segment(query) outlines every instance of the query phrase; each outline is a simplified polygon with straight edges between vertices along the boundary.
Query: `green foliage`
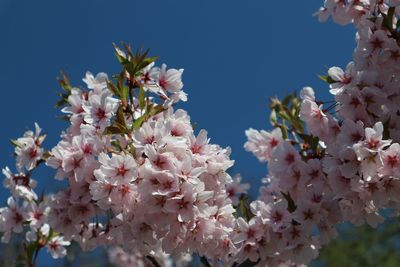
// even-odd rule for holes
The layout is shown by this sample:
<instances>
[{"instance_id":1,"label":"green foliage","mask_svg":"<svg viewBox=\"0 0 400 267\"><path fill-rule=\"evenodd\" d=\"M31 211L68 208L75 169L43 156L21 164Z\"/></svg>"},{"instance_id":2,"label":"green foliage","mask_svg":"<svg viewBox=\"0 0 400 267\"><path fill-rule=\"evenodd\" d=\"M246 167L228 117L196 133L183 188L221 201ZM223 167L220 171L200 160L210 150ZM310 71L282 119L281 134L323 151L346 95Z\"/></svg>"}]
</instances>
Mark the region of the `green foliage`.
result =
<instances>
[{"instance_id":1,"label":"green foliage","mask_svg":"<svg viewBox=\"0 0 400 267\"><path fill-rule=\"evenodd\" d=\"M143 74L143 69L154 61L159 57L148 57L149 50L143 51L139 49L134 53L129 45L123 43L123 49L113 44L116 56L122 68L119 74L114 75L112 80L107 81L107 88L113 93L114 97L120 100L120 105L117 111L117 115L111 125L106 128L103 134L108 135L121 135L130 134L134 131L140 128L143 123L149 119L165 110L163 106L152 102L142 85L138 80ZM59 93L60 98L55 107L62 107L68 104L68 98L71 94L72 87L69 79L62 71L58 80L63 92ZM134 116L136 107L141 111L141 116L135 119ZM19 145L17 141L10 140L15 147ZM69 114L61 118L69 121ZM132 119L131 125L127 125L128 119ZM117 145L116 148L121 147ZM136 98L137 104L135 102Z\"/></svg>"},{"instance_id":2,"label":"green foliage","mask_svg":"<svg viewBox=\"0 0 400 267\"><path fill-rule=\"evenodd\" d=\"M66 74L65 73L61 71L60 75L57 79L63 91L62 93L58 93L58 94L60 98L58 102L56 103L55 107L58 108L62 107L68 104L68 98L71 93L72 85L71 87L70 81Z\"/></svg>"},{"instance_id":3,"label":"green foliage","mask_svg":"<svg viewBox=\"0 0 400 267\"><path fill-rule=\"evenodd\" d=\"M304 126L299 118L301 103L300 99L297 97L296 93L292 93L285 97L282 101L276 98L272 98L270 105L271 110L270 121L273 127L280 127L284 136L284 138L288 138L287 132L288 130L286 125L289 125L291 130L301 133L303 132Z\"/></svg>"},{"instance_id":4,"label":"green foliage","mask_svg":"<svg viewBox=\"0 0 400 267\"><path fill-rule=\"evenodd\" d=\"M321 75L317 76L323 81L329 84L336 83L336 81L331 78L331 77L327 75L325 76Z\"/></svg>"},{"instance_id":5,"label":"green foliage","mask_svg":"<svg viewBox=\"0 0 400 267\"><path fill-rule=\"evenodd\" d=\"M114 134L123 134L128 133L128 129L126 123L124 115L123 107L121 106L120 106L117 111L117 115L112 125L108 126L105 130L103 134L107 135Z\"/></svg>"},{"instance_id":6,"label":"green foliage","mask_svg":"<svg viewBox=\"0 0 400 267\"><path fill-rule=\"evenodd\" d=\"M383 18L382 26L390 31L393 31L393 22L395 10L395 7L390 7L387 12L387 15L383 13L381 13L384 19Z\"/></svg>"},{"instance_id":7,"label":"green foliage","mask_svg":"<svg viewBox=\"0 0 400 267\"><path fill-rule=\"evenodd\" d=\"M237 266L238 267L251 267L256 266L258 262L253 262L249 260L246 260L246 261Z\"/></svg>"},{"instance_id":8,"label":"green foliage","mask_svg":"<svg viewBox=\"0 0 400 267\"><path fill-rule=\"evenodd\" d=\"M313 266L346 267L373 267L377 266L384 267L396 267L400 265L400 218L387 220L386 223L375 229L367 225L356 227L347 225L343 226L338 230L340 234L338 238L322 249L319 260Z\"/></svg>"},{"instance_id":9,"label":"green foliage","mask_svg":"<svg viewBox=\"0 0 400 267\"><path fill-rule=\"evenodd\" d=\"M289 141L298 148L302 157L306 160L312 157L319 157L323 155L324 149L319 144L319 138L307 133L304 123L300 120L301 100L297 96L295 92L287 96L282 100L272 97L270 106L271 110L270 117L270 122L273 127L280 128L283 138Z\"/></svg>"},{"instance_id":10,"label":"green foliage","mask_svg":"<svg viewBox=\"0 0 400 267\"><path fill-rule=\"evenodd\" d=\"M105 129L104 134L112 135L115 134L129 134L133 131L139 129L143 123L152 117L158 114L164 110L163 106L151 102L144 89L141 84L136 79L141 76L144 68L156 60L159 57L147 57L149 50L143 51L139 50L135 53L133 53L131 47L123 43L124 50L113 44L116 56L122 66L122 70L119 74L114 76L118 80L114 83L113 81L107 81L108 88L114 95L116 97L121 100L121 105L117 113L116 119L113 124ZM134 100L134 96L138 101L138 108L142 111L142 115L134 120L130 128L126 123L125 118L134 116L134 112L131 108L135 105Z\"/></svg>"},{"instance_id":11,"label":"green foliage","mask_svg":"<svg viewBox=\"0 0 400 267\"><path fill-rule=\"evenodd\" d=\"M247 195L243 194L241 195L240 195L238 207L236 209L239 213L240 211L240 216L244 218L246 221L250 221L251 218L254 217L254 213L253 215L250 209L250 201Z\"/></svg>"},{"instance_id":12,"label":"green foliage","mask_svg":"<svg viewBox=\"0 0 400 267\"><path fill-rule=\"evenodd\" d=\"M113 44L116 56L119 61L122 65L124 69L129 73L130 77L135 77L141 75L141 71L147 66L156 60L159 57L147 57L149 50L144 51L140 50L137 50L136 53L133 53L131 48L128 44L123 44L125 51L118 47L117 45Z\"/></svg>"},{"instance_id":13,"label":"green foliage","mask_svg":"<svg viewBox=\"0 0 400 267\"><path fill-rule=\"evenodd\" d=\"M208 261L205 257L200 257L200 266L203 267L211 267L211 266Z\"/></svg>"},{"instance_id":14,"label":"green foliage","mask_svg":"<svg viewBox=\"0 0 400 267\"><path fill-rule=\"evenodd\" d=\"M22 147L22 146L18 141L14 139L10 139L11 144L15 147Z\"/></svg>"},{"instance_id":15,"label":"green foliage","mask_svg":"<svg viewBox=\"0 0 400 267\"><path fill-rule=\"evenodd\" d=\"M297 208L297 206L290 195L289 191L288 193L281 192L281 193L284 197L286 200L288 204L287 210L291 213L295 211Z\"/></svg>"}]
</instances>

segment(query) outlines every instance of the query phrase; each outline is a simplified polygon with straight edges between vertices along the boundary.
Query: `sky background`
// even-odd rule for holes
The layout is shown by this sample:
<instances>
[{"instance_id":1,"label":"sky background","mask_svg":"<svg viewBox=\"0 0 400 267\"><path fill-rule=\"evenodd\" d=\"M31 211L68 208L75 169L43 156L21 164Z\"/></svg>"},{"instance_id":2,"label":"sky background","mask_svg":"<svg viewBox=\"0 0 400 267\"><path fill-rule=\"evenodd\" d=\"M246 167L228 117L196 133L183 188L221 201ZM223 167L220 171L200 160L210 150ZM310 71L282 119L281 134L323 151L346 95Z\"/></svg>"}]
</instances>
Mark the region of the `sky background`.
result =
<instances>
[{"instance_id":1,"label":"sky background","mask_svg":"<svg viewBox=\"0 0 400 267\"><path fill-rule=\"evenodd\" d=\"M0 165L14 168L13 151L8 139L20 137L26 129L33 128L33 123L38 122L48 135L45 145L49 149L58 142L60 132L67 127L66 123L56 118L61 114L54 107L59 89L56 79L61 69L68 74L74 85L83 85L82 78L86 71L116 73L119 69L111 43L129 42L133 47L151 48L150 54L160 56L158 64L166 63L169 67L185 69L183 77L185 92L189 94L189 101L179 106L187 110L198 127L206 129L212 142L233 148L232 158L237 162L232 171L241 173L245 180L253 185L252 194L258 193L259 181L266 173L266 167L242 147L246 140L244 131L251 127L257 129L270 129L268 118L268 99L272 96L280 97L306 86L313 86L319 99L329 99L328 88L316 75L326 73L330 66L345 66L351 58L354 47L354 31L352 27L341 27L330 22L321 24L313 15L323 1L281 1L259 0L248 1L226 0L153 0L143 1L127 0L43 1L0 0L0 80L1 100L0 111L3 125L0 132ZM33 177L48 188L60 187L51 178L54 172L46 170ZM6 190L0 189L0 204L4 203L8 196ZM44 257L40 266L51 266Z\"/></svg>"}]
</instances>

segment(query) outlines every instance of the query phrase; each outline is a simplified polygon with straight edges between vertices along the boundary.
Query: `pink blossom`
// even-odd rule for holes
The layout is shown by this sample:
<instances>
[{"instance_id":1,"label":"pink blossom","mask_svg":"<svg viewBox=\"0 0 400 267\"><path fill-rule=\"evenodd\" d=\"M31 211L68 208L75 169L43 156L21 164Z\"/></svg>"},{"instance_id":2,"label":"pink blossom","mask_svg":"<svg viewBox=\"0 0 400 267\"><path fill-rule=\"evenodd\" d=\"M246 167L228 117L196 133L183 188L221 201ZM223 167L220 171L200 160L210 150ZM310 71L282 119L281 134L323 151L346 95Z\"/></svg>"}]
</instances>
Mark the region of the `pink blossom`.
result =
<instances>
[{"instance_id":1,"label":"pink blossom","mask_svg":"<svg viewBox=\"0 0 400 267\"><path fill-rule=\"evenodd\" d=\"M137 165L134 159L129 155L114 155L110 158L109 156L104 153L99 155L99 161L101 165L100 169L95 170L94 174L97 179L102 179L107 181L113 185L126 184L134 181L137 177Z\"/></svg>"},{"instance_id":2,"label":"pink blossom","mask_svg":"<svg viewBox=\"0 0 400 267\"><path fill-rule=\"evenodd\" d=\"M270 161L272 153L275 147L276 147L283 141L282 134L280 128L276 128L271 132L269 133L265 131L259 131L252 129L246 130L246 135L248 139L244 146L246 150L251 152L261 161Z\"/></svg>"},{"instance_id":3,"label":"pink blossom","mask_svg":"<svg viewBox=\"0 0 400 267\"><path fill-rule=\"evenodd\" d=\"M53 258L56 259L60 258L65 256L67 252L65 246L69 246L70 244L70 242L69 241L65 241L62 237L55 237L51 239L50 239L47 245L47 249L50 253Z\"/></svg>"}]
</instances>

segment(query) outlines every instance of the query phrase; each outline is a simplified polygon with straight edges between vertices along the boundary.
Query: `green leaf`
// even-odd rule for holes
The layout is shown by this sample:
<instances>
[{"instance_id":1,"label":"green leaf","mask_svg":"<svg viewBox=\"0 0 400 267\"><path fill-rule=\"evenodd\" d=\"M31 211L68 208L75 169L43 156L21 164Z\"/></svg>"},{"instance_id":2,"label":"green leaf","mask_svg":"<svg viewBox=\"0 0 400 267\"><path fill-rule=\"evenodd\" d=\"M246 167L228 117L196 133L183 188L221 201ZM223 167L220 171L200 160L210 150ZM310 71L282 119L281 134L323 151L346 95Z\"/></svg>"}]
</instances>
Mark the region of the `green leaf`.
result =
<instances>
[{"instance_id":1,"label":"green leaf","mask_svg":"<svg viewBox=\"0 0 400 267\"><path fill-rule=\"evenodd\" d=\"M120 98L121 97L119 89L117 88L113 82L107 81L107 87L115 96Z\"/></svg>"},{"instance_id":2,"label":"green leaf","mask_svg":"<svg viewBox=\"0 0 400 267\"><path fill-rule=\"evenodd\" d=\"M391 31L393 30L393 19L395 11L395 7L390 7L388 10L388 11L387 15L386 15L382 13L383 18L382 25L387 29Z\"/></svg>"},{"instance_id":3,"label":"green leaf","mask_svg":"<svg viewBox=\"0 0 400 267\"><path fill-rule=\"evenodd\" d=\"M138 49L135 54L132 51L131 47L123 42L124 51L114 44L113 44L116 55L119 61L123 66L125 70L129 73L130 78L135 79L133 78L137 77L142 74L142 70L147 66L156 60L159 57L147 57L149 50L143 51Z\"/></svg>"},{"instance_id":4,"label":"green leaf","mask_svg":"<svg viewBox=\"0 0 400 267\"><path fill-rule=\"evenodd\" d=\"M122 64L127 61L126 55L115 43L111 44L113 45L115 54L120 63L122 63Z\"/></svg>"},{"instance_id":5,"label":"green leaf","mask_svg":"<svg viewBox=\"0 0 400 267\"><path fill-rule=\"evenodd\" d=\"M122 43L124 47L124 48L128 55L128 59L130 59L134 58L133 52L132 51L130 45L129 45L126 43Z\"/></svg>"},{"instance_id":6,"label":"green leaf","mask_svg":"<svg viewBox=\"0 0 400 267\"><path fill-rule=\"evenodd\" d=\"M327 76L318 75L319 78L323 81L329 84L332 84L338 82L334 80L329 76L327 74Z\"/></svg>"},{"instance_id":7,"label":"green leaf","mask_svg":"<svg viewBox=\"0 0 400 267\"><path fill-rule=\"evenodd\" d=\"M279 99L275 97L274 97L270 99L270 108L276 111L277 112L279 112L281 109L282 105Z\"/></svg>"},{"instance_id":8,"label":"green leaf","mask_svg":"<svg viewBox=\"0 0 400 267\"><path fill-rule=\"evenodd\" d=\"M149 255L145 257L156 267L161 267L161 265L159 264L155 258Z\"/></svg>"},{"instance_id":9,"label":"green leaf","mask_svg":"<svg viewBox=\"0 0 400 267\"><path fill-rule=\"evenodd\" d=\"M16 147L22 147L22 146L18 141L14 139L10 139L11 144Z\"/></svg>"},{"instance_id":10,"label":"green leaf","mask_svg":"<svg viewBox=\"0 0 400 267\"><path fill-rule=\"evenodd\" d=\"M135 120L132 126L133 126L133 130L134 128L135 130L140 128L142 124L145 120L145 115L142 115L142 116Z\"/></svg>"},{"instance_id":11,"label":"green leaf","mask_svg":"<svg viewBox=\"0 0 400 267\"><path fill-rule=\"evenodd\" d=\"M248 197L244 194L241 194L239 198L239 205L238 205L241 215L245 218L247 222L250 221L251 218L254 217L254 213L253 215L250 209L249 201Z\"/></svg>"},{"instance_id":12,"label":"green leaf","mask_svg":"<svg viewBox=\"0 0 400 267\"><path fill-rule=\"evenodd\" d=\"M122 148L119 141L117 140L113 140L112 142L111 140L111 145L117 149L120 150L122 150Z\"/></svg>"},{"instance_id":13,"label":"green leaf","mask_svg":"<svg viewBox=\"0 0 400 267\"><path fill-rule=\"evenodd\" d=\"M50 231L49 235L47 239L47 241L48 241L60 235L59 234L59 233L55 231L51 228Z\"/></svg>"},{"instance_id":14,"label":"green leaf","mask_svg":"<svg viewBox=\"0 0 400 267\"><path fill-rule=\"evenodd\" d=\"M292 100L295 96L294 94L290 94L288 95L282 100L282 104L285 106L287 106Z\"/></svg>"},{"instance_id":15,"label":"green leaf","mask_svg":"<svg viewBox=\"0 0 400 267\"><path fill-rule=\"evenodd\" d=\"M106 128L103 133L104 135L117 134L123 134L128 133L128 131L124 115L123 107L121 105L117 110L116 117L115 121L110 126L106 127Z\"/></svg>"},{"instance_id":16,"label":"green leaf","mask_svg":"<svg viewBox=\"0 0 400 267\"><path fill-rule=\"evenodd\" d=\"M295 203L291 197L289 192L287 193L281 192L281 193L284 197L286 200L288 204L287 210L291 213L293 213L297 208L296 204Z\"/></svg>"},{"instance_id":17,"label":"green leaf","mask_svg":"<svg viewBox=\"0 0 400 267\"><path fill-rule=\"evenodd\" d=\"M61 120L68 121L70 120L70 115L60 115L62 116L57 116L57 118Z\"/></svg>"},{"instance_id":18,"label":"green leaf","mask_svg":"<svg viewBox=\"0 0 400 267\"><path fill-rule=\"evenodd\" d=\"M103 133L103 135L121 134L125 133L124 132L123 129L122 129L119 127L115 125L111 125L111 126L106 127Z\"/></svg>"},{"instance_id":19,"label":"green leaf","mask_svg":"<svg viewBox=\"0 0 400 267\"><path fill-rule=\"evenodd\" d=\"M319 144L319 138L314 136L311 139L310 143L311 147L311 148L313 151L317 151Z\"/></svg>"},{"instance_id":20,"label":"green leaf","mask_svg":"<svg viewBox=\"0 0 400 267\"><path fill-rule=\"evenodd\" d=\"M211 267L211 266L208 261L205 257L200 257L201 266L207 267Z\"/></svg>"},{"instance_id":21,"label":"green leaf","mask_svg":"<svg viewBox=\"0 0 400 267\"><path fill-rule=\"evenodd\" d=\"M305 143L309 145L310 149L314 151L317 151L319 144L319 138L315 136L299 133L298 134Z\"/></svg>"},{"instance_id":22,"label":"green leaf","mask_svg":"<svg viewBox=\"0 0 400 267\"><path fill-rule=\"evenodd\" d=\"M44 151L42 155L42 159L46 160L47 159L51 157L52 156L51 152L47 151Z\"/></svg>"},{"instance_id":23,"label":"green leaf","mask_svg":"<svg viewBox=\"0 0 400 267\"><path fill-rule=\"evenodd\" d=\"M275 110L272 110L270 114L270 115L269 119L272 126L276 126L274 125L276 124L278 120L277 115Z\"/></svg>"},{"instance_id":24,"label":"green leaf","mask_svg":"<svg viewBox=\"0 0 400 267\"><path fill-rule=\"evenodd\" d=\"M25 249L27 257L27 258L31 263L34 254L36 250L38 245L37 242L33 242L35 243L30 243L26 246L25 244Z\"/></svg>"},{"instance_id":25,"label":"green leaf","mask_svg":"<svg viewBox=\"0 0 400 267\"><path fill-rule=\"evenodd\" d=\"M289 122L292 122L292 119L290 113L286 112L288 111L284 109L279 112L278 113L279 116L283 119Z\"/></svg>"},{"instance_id":26,"label":"green leaf","mask_svg":"<svg viewBox=\"0 0 400 267\"><path fill-rule=\"evenodd\" d=\"M165 110L163 106L161 105L155 105L151 106L147 105L149 106L148 112L147 110L148 118L149 118L158 114L164 111Z\"/></svg>"},{"instance_id":27,"label":"green leaf","mask_svg":"<svg viewBox=\"0 0 400 267\"><path fill-rule=\"evenodd\" d=\"M282 137L285 141L288 137L288 132L286 126L287 125L280 125L279 128L281 129L282 135Z\"/></svg>"},{"instance_id":28,"label":"green leaf","mask_svg":"<svg viewBox=\"0 0 400 267\"><path fill-rule=\"evenodd\" d=\"M124 107L120 106L117 111L116 122L118 123L118 127L119 127L125 131L127 127L126 124L125 118L124 115L123 108Z\"/></svg>"},{"instance_id":29,"label":"green leaf","mask_svg":"<svg viewBox=\"0 0 400 267\"><path fill-rule=\"evenodd\" d=\"M59 83L63 90L64 90L69 94L72 88L70 84L70 81L66 74L62 71L60 73L60 77L57 77L57 79Z\"/></svg>"},{"instance_id":30,"label":"green leaf","mask_svg":"<svg viewBox=\"0 0 400 267\"><path fill-rule=\"evenodd\" d=\"M124 83L126 78L125 75L125 71L121 71L119 75L118 76L118 83L117 81L118 88L121 88L125 86Z\"/></svg>"},{"instance_id":31,"label":"green leaf","mask_svg":"<svg viewBox=\"0 0 400 267\"><path fill-rule=\"evenodd\" d=\"M127 148L127 150L135 159L136 157L136 149L134 145L133 144L129 144Z\"/></svg>"},{"instance_id":32,"label":"green leaf","mask_svg":"<svg viewBox=\"0 0 400 267\"><path fill-rule=\"evenodd\" d=\"M150 64L156 61L159 57L157 56L153 57L149 57L144 59L142 63L142 69L146 67Z\"/></svg>"},{"instance_id":33,"label":"green leaf","mask_svg":"<svg viewBox=\"0 0 400 267\"><path fill-rule=\"evenodd\" d=\"M67 94L59 94L60 98L61 96L60 100L57 101L55 105L56 108L59 108L64 106L68 104L68 99L69 95Z\"/></svg>"},{"instance_id":34,"label":"green leaf","mask_svg":"<svg viewBox=\"0 0 400 267\"><path fill-rule=\"evenodd\" d=\"M145 97L145 92L143 88L141 86L139 92L138 96L139 106L142 110L144 109L146 104Z\"/></svg>"},{"instance_id":35,"label":"green leaf","mask_svg":"<svg viewBox=\"0 0 400 267\"><path fill-rule=\"evenodd\" d=\"M389 118L383 125L383 131L382 138L385 139L385 140L390 138L390 133L389 129L390 123L390 116Z\"/></svg>"},{"instance_id":36,"label":"green leaf","mask_svg":"<svg viewBox=\"0 0 400 267\"><path fill-rule=\"evenodd\" d=\"M123 100L127 101L129 96L129 88L127 86L123 86L119 88L121 89L120 90L121 94L120 93L121 100Z\"/></svg>"},{"instance_id":37,"label":"green leaf","mask_svg":"<svg viewBox=\"0 0 400 267\"><path fill-rule=\"evenodd\" d=\"M251 267L256 266L259 262L260 261L254 262L253 262L248 259L246 261L238 265L237 267Z\"/></svg>"}]
</instances>

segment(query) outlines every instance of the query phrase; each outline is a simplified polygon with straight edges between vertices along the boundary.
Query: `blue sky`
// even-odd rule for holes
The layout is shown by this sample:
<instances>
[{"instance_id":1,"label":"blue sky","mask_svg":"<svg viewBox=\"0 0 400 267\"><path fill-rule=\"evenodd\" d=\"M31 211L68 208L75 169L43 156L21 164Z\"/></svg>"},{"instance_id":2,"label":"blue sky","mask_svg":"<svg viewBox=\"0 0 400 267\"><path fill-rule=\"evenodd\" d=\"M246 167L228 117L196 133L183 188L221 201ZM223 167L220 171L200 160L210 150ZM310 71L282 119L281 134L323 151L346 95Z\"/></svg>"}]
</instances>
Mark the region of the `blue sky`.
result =
<instances>
[{"instance_id":1,"label":"blue sky","mask_svg":"<svg viewBox=\"0 0 400 267\"><path fill-rule=\"evenodd\" d=\"M59 89L56 78L60 70L64 70L75 84L82 84L81 79L87 70L96 73L102 71L112 74L118 71L118 65L112 50L112 42L126 42L138 47L151 48L151 54L160 56L158 63L165 63L171 67L185 69L183 79L190 100L179 107L187 110L198 127L207 129L212 142L233 148L232 158L237 160L233 172L240 172L253 186L253 194L258 191L259 179L265 175L267 169L242 148L245 140L244 131L248 128L269 129L267 103L270 96L281 96L308 85L313 86L321 100L329 98L327 86L317 78L317 74L325 74L328 67L335 65L344 67L351 58L354 45L354 30L350 27L341 27L330 22L322 24L312 15L323 1L269 1L205 0L201 1L171 0L134 1L130 0L44 1L22 1L0 0L0 86L2 91L0 110L3 125L0 136L1 165L13 167L12 149L8 140L19 136L36 121L50 135L45 144L49 148L57 143L59 134L67 125L56 117L61 114L53 106L57 99L56 93ZM52 171L42 171L37 179L40 183L51 181ZM3 189L0 196L1 204L7 198Z\"/></svg>"}]
</instances>

